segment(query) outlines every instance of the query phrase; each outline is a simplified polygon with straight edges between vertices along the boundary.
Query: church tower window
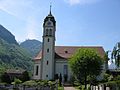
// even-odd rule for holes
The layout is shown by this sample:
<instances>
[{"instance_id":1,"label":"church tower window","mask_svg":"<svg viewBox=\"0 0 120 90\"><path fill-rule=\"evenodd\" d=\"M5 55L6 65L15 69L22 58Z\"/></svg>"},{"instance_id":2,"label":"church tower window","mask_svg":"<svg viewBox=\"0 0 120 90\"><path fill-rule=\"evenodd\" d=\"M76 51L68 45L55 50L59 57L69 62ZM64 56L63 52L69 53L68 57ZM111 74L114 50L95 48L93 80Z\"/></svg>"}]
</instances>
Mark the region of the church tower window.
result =
<instances>
[{"instance_id":1,"label":"church tower window","mask_svg":"<svg viewBox=\"0 0 120 90\"><path fill-rule=\"evenodd\" d=\"M49 30L49 35L52 36L52 29Z\"/></svg>"},{"instance_id":2,"label":"church tower window","mask_svg":"<svg viewBox=\"0 0 120 90\"><path fill-rule=\"evenodd\" d=\"M49 52L49 49L47 49L47 52Z\"/></svg>"},{"instance_id":3,"label":"church tower window","mask_svg":"<svg viewBox=\"0 0 120 90\"><path fill-rule=\"evenodd\" d=\"M65 53L68 53L68 51L65 51Z\"/></svg>"},{"instance_id":4,"label":"church tower window","mask_svg":"<svg viewBox=\"0 0 120 90\"><path fill-rule=\"evenodd\" d=\"M48 60L46 64L48 65Z\"/></svg>"},{"instance_id":5,"label":"church tower window","mask_svg":"<svg viewBox=\"0 0 120 90\"><path fill-rule=\"evenodd\" d=\"M46 29L46 36L48 36L48 29Z\"/></svg>"},{"instance_id":6,"label":"church tower window","mask_svg":"<svg viewBox=\"0 0 120 90\"><path fill-rule=\"evenodd\" d=\"M48 43L50 41L48 37Z\"/></svg>"},{"instance_id":7,"label":"church tower window","mask_svg":"<svg viewBox=\"0 0 120 90\"><path fill-rule=\"evenodd\" d=\"M54 78L55 70L54 71L55 64L55 60L54 56L55 57L54 53L55 51L55 47L54 49L55 45L55 36L56 26L56 22L54 17L51 12L46 17L44 20L43 27L44 32L43 30L43 44L42 44L43 46L42 53L43 51L42 55L43 53L42 58L42 64L39 71L41 72L39 73L38 71L38 74L42 75L41 76L40 78L44 80L45 79L52 79ZM47 72L48 70L49 72L49 73Z\"/></svg>"},{"instance_id":8,"label":"church tower window","mask_svg":"<svg viewBox=\"0 0 120 90\"><path fill-rule=\"evenodd\" d=\"M36 69L36 74L34 75L38 75L39 66L37 64Z\"/></svg>"}]
</instances>

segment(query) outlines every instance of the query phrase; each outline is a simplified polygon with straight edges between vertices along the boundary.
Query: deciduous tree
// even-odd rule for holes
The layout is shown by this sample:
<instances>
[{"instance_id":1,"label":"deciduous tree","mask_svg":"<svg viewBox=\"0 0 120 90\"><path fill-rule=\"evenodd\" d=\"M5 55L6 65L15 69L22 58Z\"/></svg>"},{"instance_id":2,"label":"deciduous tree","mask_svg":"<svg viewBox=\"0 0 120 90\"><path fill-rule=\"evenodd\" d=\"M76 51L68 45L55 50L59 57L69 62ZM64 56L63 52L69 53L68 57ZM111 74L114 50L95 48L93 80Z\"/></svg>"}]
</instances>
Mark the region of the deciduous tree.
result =
<instances>
[{"instance_id":1,"label":"deciduous tree","mask_svg":"<svg viewBox=\"0 0 120 90\"><path fill-rule=\"evenodd\" d=\"M118 42L114 47L112 53L112 58L111 56L112 60L115 60L115 63L117 66L118 69L120 65L120 42Z\"/></svg>"},{"instance_id":2,"label":"deciduous tree","mask_svg":"<svg viewBox=\"0 0 120 90\"><path fill-rule=\"evenodd\" d=\"M84 81L85 89L87 88L87 78L90 77L99 75L101 72L103 63L102 62L102 58L97 54L95 50L91 49L80 49L70 58L69 63L69 64L73 73L80 82L80 84L83 80Z\"/></svg>"}]
</instances>

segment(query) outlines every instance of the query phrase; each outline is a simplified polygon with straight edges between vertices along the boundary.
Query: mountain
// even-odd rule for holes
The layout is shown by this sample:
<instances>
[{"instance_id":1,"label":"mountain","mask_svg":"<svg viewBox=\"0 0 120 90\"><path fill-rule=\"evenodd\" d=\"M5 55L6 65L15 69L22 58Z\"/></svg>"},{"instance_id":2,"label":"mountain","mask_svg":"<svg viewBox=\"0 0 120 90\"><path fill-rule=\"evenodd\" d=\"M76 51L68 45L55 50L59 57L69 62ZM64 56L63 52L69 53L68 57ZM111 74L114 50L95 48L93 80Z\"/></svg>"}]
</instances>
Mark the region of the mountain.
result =
<instances>
[{"instance_id":1,"label":"mountain","mask_svg":"<svg viewBox=\"0 0 120 90\"><path fill-rule=\"evenodd\" d=\"M5 28L1 25L0 26L0 38L1 38L6 41L10 44L14 44L18 45L17 41L15 40L15 36Z\"/></svg>"},{"instance_id":2,"label":"mountain","mask_svg":"<svg viewBox=\"0 0 120 90\"><path fill-rule=\"evenodd\" d=\"M20 68L25 69L30 71L31 69L32 71L33 66L33 62L29 53L23 48L19 45L18 44L16 40L15 41L15 36L10 32L2 26L0 24L0 73L4 71L4 69L11 68Z\"/></svg>"},{"instance_id":3,"label":"mountain","mask_svg":"<svg viewBox=\"0 0 120 90\"><path fill-rule=\"evenodd\" d=\"M39 41L34 39L32 40L29 39L25 41L20 44L20 46L24 48L30 53L32 57L36 56L38 53L42 48L42 42Z\"/></svg>"}]
</instances>

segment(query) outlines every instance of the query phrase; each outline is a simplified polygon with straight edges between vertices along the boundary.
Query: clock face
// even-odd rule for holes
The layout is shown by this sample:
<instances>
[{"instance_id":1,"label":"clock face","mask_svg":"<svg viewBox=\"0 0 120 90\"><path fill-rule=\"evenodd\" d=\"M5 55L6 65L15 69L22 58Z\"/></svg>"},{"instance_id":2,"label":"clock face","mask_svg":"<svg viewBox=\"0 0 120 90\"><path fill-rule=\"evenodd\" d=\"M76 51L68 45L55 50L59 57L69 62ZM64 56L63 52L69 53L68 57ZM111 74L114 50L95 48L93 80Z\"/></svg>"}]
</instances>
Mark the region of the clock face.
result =
<instances>
[{"instance_id":1,"label":"clock face","mask_svg":"<svg viewBox=\"0 0 120 90\"><path fill-rule=\"evenodd\" d=\"M51 25L51 22L48 22L47 25Z\"/></svg>"}]
</instances>

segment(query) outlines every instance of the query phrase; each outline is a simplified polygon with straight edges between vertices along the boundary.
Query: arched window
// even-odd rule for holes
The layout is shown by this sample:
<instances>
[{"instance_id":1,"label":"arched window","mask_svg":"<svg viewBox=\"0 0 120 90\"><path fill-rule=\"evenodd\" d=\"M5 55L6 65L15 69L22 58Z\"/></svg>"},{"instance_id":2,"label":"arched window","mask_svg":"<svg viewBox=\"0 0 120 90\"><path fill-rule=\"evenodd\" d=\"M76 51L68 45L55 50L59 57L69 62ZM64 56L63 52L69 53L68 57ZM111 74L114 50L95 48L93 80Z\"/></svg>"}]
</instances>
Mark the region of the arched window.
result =
<instances>
[{"instance_id":1,"label":"arched window","mask_svg":"<svg viewBox=\"0 0 120 90\"><path fill-rule=\"evenodd\" d=\"M49 49L47 49L47 52L49 52Z\"/></svg>"},{"instance_id":2,"label":"arched window","mask_svg":"<svg viewBox=\"0 0 120 90\"><path fill-rule=\"evenodd\" d=\"M48 65L48 60L46 64Z\"/></svg>"},{"instance_id":3,"label":"arched window","mask_svg":"<svg viewBox=\"0 0 120 90\"><path fill-rule=\"evenodd\" d=\"M38 75L39 68L38 64L36 67L36 71L35 75Z\"/></svg>"},{"instance_id":4,"label":"arched window","mask_svg":"<svg viewBox=\"0 0 120 90\"><path fill-rule=\"evenodd\" d=\"M46 36L48 36L48 29L46 29Z\"/></svg>"},{"instance_id":5,"label":"arched window","mask_svg":"<svg viewBox=\"0 0 120 90\"><path fill-rule=\"evenodd\" d=\"M48 37L48 43L50 41Z\"/></svg>"},{"instance_id":6,"label":"arched window","mask_svg":"<svg viewBox=\"0 0 120 90\"><path fill-rule=\"evenodd\" d=\"M49 30L49 35L52 36L52 29Z\"/></svg>"}]
</instances>

